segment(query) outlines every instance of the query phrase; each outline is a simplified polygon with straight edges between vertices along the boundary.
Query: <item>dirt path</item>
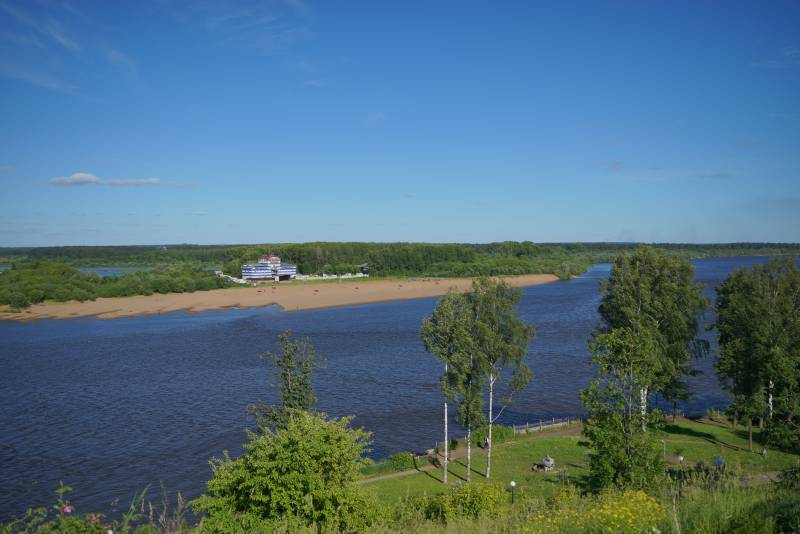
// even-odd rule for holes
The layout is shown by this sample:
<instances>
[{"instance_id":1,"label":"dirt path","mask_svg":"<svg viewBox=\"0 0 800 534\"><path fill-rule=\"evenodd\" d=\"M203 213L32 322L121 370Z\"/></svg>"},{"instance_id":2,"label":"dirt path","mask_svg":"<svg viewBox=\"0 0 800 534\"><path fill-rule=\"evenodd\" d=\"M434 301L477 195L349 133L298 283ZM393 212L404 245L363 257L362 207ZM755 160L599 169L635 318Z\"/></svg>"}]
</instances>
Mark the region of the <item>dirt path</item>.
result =
<instances>
[{"instance_id":1,"label":"dirt path","mask_svg":"<svg viewBox=\"0 0 800 534\"><path fill-rule=\"evenodd\" d=\"M531 432L518 439L495 445L495 449L500 449L523 442L547 438L580 434L583 425L574 425L566 428L559 428L548 430ZM404 471L389 473L361 479L357 483L368 483L383 480L402 477L417 473L441 469L441 466L435 466L431 464L427 464L417 468ZM466 457L467 452L465 447L457 449L450 454L450 462ZM473 447L473 450L484 450L477 447Z\"/></svg>"}]
</instances>

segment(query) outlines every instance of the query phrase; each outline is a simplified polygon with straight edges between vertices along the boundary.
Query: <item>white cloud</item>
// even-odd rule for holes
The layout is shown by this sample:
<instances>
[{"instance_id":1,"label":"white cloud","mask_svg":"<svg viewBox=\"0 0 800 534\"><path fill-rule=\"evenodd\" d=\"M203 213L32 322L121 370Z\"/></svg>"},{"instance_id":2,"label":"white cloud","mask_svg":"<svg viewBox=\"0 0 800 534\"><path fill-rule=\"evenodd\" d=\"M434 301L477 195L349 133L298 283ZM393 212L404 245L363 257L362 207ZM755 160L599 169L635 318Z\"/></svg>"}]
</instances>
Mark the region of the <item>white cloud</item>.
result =
<instances>
[{"instance_id":1,"label":"white cloud","mask_svg":"<svg viewBox=\"0 0 800 534\"><path fill-rule=\"evenodd\" d=\"M800 66L800 49L792 46L788 46L780 49L774 58L769 60L756 62L751 65L756 67L771 68L790 68Z\"/></svg>"},{"instance_id":2,"label":"white cloud","mask_svg":"<svg viewBox=\"0 0 800 534\"><path fill-rule=\"evenodd\" d=\"M135 62L130 57L123 53L112 48L108 48L106 52L106 57L110 64L130 79L138 79L138 70Z\"/></svg>"},{"instance_id":3,"label":"white cloud","mask_svg":"<svg viewBox=\"0 0 800 534\"><path fill-rule=\"evenodd\" d=\"M41 49L45 47L36 35L29 33L18 33L2 32L0 35L0 39L16 45L25 46L34 46Z\"/></svg>"},{"instance_id":4,"label":"white cloud","mask_svg":"<svg viewBox=\"0 0 800 534\"><path fill-rule=\"evenodd\" d=\"M310 13L310 9L308 5L302 0L285 0L286 4L299 16L308 16Z\"/></svg>"},{"instance_id":5,"label":"white cloud","mask_svg":"<svg viewBox=\"0 0 800 534\"><path fill-rule=\"evenodd\" d=\"M49 19L45 26L43 31L48 35L56 42L65 48L75 51L79 50L80 47L76 41L69 37L66 31L60 23L53 19Z\"/></svg>"},{"instance_id":6,"label":"white cloud","mask_svg":"<svg viewBox=\"0 0 800 534\"><path fill-rule=\"evenodd\" d=\"M23 67L0 60L0 76L27 82L40 87L57 90L66 91L73 91L75 87L35 68L29 68Z\"/></svg>"},{"instance_id":7,"label":"white cloud","mask_svg":"<svg viewBox=\"0 0 800 534\"><path fill-rule=\"evenodd\" d=\"M53 178L48 182L53 185L69 186L92 185L127 186L154 185L160 185L161 180L157 178L133 179L99 179L96 175L88 173L75 173L66 177L59 177Z\"/></svg>"},{"instance_id":8,"label":"white cloud","mask_svg":"<svg viewBox=\"0 0 800 534\"><path fill-rule=\"evenodd\" d=\"M699 172L695 172L692 176L696 178L707 179L721 179L730 178L732 175L732 173L725 171L703 171Z\"/></svg>"},{"instance_id":9,"label":"white cloud","mask_svg":"<svg viewBox=\"0 0 800 534\"><path fill-rule=\"evenodd\" d=\"M381 111L376 111L378 112L373 112L368 114L365 118L366 122L376 122L384 120L387 116L385 112Z\"/></svg>"},{"instance_id":10,"label":"white cloud","mask_svg":"<svg viewBox=\"0 0 800 534\"><path fill-rule=\"evenodd\" d=\"M254 50L265 55L270 55L282 52L301 42L311 39L313 35L310 29L310 8L301 0L287 0L268 2L261 0L249 0L210 2L195 2L180 0L162 0L161 5L183 22L198 24L211 34L221 44Z\"/></svg>"}]
</instances>

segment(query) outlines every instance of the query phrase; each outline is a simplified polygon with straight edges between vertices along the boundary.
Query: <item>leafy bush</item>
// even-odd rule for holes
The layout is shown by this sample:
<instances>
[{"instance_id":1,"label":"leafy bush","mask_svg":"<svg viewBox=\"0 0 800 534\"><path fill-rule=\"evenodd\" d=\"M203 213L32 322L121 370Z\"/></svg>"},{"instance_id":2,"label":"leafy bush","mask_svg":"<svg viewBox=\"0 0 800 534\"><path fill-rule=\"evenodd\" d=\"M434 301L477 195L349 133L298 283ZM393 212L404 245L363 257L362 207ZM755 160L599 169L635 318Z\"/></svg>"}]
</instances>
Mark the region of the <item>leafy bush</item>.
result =
<instances>
[{"instance_id":1,"label":"leafy bush","mask_svg":"<svg viewBox=\"0 0 800 534\"><path fill-rule=\"evenodd\" d=\"M778 486L779 487L786 490L800 490L800 465L784 470L780 475L777 482Z\"/></svg>"},{"instance_id":2,"label":"leafy bush","mask_svg":"<svg viewBox=\"0 0 800 534\"><path fill-rule=\"evenodd\" d=\"M443 493L429 503L428 510L428 516L434 519L438 518L446 522L458 517L468 517L472 518L485 517L495 518L501 514L510 500L502 487L492 484L485 484L467 483Z\"/></svg>"},{"instance_id":3,"label":"leafy bush","mask_svg":"<svg viewBox=\"0 0 800 534\"><path fill-rule=\"evenodd\" d=\"M9 270L0 273L0 304L7 304L13 308L18 309L47 300L61 301L76 300L80 301L93 300L99 297L115 297L137 295L149 295L155 293L186 292L198 290L205 290L227 287L230 283L208 271L188 268L157 269L146 271L131 272L118 277L100 277L94 274L84 273L68 265L47 261L37 261L18 263Z\"/></svg>"},{"instance_id":4,"label":"leafy bush","mask_svg":"<svg viewBox=\"0 0 800 534\"><path fill-rule=\"evenodd\" d=\"M494 444L505 442L514 438L514 432L513 427L504 425L494 424L492 430L492 439ZM474 442L480 446L484 446L485 439L488 435L488 426L475 431L473 435Z\"/></svg>"},{"instance_id":5,"label":"leafy bush","mask_svg":"<svg viewBox=\"0 0 800 534\"><path fill-rule=\"evenodd\" d=\"M413 456L410 452L398 452L390 456L388 460L390 464L393 471L403 471L411 469L415 467Z\"/></svg>"},{"instance_id":6,"label":"leafy bush","mask_svg":"<svg viewBox=\"0 0 800 534\"><path fill-rule=\"evenodd\" d=\"M75 506L68 500L67 496L73 489L61 483L56 492L58 496L57 503L49 510L43 507L28 510L25 515L6 524L0 524L0 534L39 533L84 534L105 534L112 531L121 534L128 534L134 532L142 532L146 525L136 528L135 523L143 519L143 515L136 511L141 507L147 487L133 499L129 508L120 521L109 521L105 519L103 514L95 513L79 514Z\"/></svg>"},{"instance_id":7,"label":"leafy bush","mask_svg":"<svg viewBox=\"0 0 800 534\"><path fill-rule=\"evenodd\" d=\"M192 502L194 511L206 513L200 524L199 532L237 532L297 530L302 527L339 531L363 531L376 520L376 508L370 497L356 484L360 468L365 462L363 455L369 444L369 432L348 427L350 419L328 419L323 416L295 410L289 417L286 427L263 435L250 434L250 442L245 445L245 454L236 460L226 457L212 461L212 478L208 483L208 492Z\"/></svg>"},{"instance_id":8,"label":"leafy bush","mask_svg":"<svg viewBox=\"0 0 800 534\"><path fill-rule=\"evenodd\" d=\"M797 417L788 419L775 417L773 420L768 421L764 434L765 434L766 442L776 448L786 451L796 453L800 453L800 425Z\"/></svg>"}]
</instances>

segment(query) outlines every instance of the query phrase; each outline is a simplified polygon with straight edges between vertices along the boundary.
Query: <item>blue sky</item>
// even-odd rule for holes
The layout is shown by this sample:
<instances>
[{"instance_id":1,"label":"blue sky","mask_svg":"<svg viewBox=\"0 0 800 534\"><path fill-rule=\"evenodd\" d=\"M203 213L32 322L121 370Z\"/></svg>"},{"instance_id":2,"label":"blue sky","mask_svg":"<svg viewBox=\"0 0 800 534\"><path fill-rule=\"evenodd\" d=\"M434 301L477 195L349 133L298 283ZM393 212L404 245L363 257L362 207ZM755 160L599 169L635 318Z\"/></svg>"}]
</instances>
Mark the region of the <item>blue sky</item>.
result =
<instances>
[{"instance_id":1,"label":"blue sky","mask_svg":"<svg viewBox=\"0 0 800 534\"><path fill-rule=\"evenodd\" d=\"M235 243L327 240L471 242L506 240L561 241L671 241L675 242L800 241L800 2L312 2L307 0L80 2L52 0L0 1L0 245Z\"/></svg>"}]
</instances>

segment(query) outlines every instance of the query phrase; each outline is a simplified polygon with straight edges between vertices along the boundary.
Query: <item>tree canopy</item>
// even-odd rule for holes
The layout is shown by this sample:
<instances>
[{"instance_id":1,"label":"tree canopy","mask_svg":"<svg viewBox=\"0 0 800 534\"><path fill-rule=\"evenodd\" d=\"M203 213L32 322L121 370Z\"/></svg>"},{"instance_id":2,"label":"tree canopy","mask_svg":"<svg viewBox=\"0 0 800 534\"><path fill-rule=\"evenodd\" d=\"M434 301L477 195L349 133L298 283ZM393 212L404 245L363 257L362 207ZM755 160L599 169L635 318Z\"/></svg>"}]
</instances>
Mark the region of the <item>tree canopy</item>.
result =
<instances>
[{"instance_id":1,"label":"tree canopy","mask_svg":"<svg viewBox=\"0 0 800 534\"><path fill-rule=\"evenodd\" d=\"M421 336L426 349L436 355L445 365L445 371L441 378L440 385L445 398L456 403L457 409L457 420L467 431L467 480L471 479L471 454L472 432L485 422L483 414L483 393L484 389L483 372L478 363L473 329L474 315L468 299L465 294L452 290L439 301L431 316L424 317L421 328ZM445 479L448 461L445 457Z\"/></svg>"},{"instance_id":2,"label":"tree canopy","mask_svg":"<svg viewBox=\"0 0 800 534\"><path fill-rule=\"evenodd\" d=\"M601 320L597 332L601 334L625 327L635 333L648 331L654 345L650 352L651 358L648 364L652 375L651 381L644 385L651 393L660 392L671 401L680 399L686 389L685 378L692 374L691 361L693 356L702 356L707 351L707 343L697 338L699 318L708 307L708 299L703 296L702 285L694 282L694 269L689 261L671 256L663 251L649 247L641 247L633 255L622 254L614 261L609 279L602 287L602 299L599 309Z\"/></svg>"},{"instance_id":3,"label":"tree canopy","mask_svg":"<svg viewBox=\"0 0 800 534\"><path fill-rule=\"evenodd\" d=\"M660 419L658 412L648 408L648 397L657 391L674 402L686 393L685 377L691 374L691 357L703 353L705 345L696 338L699 318L708 304L702 293L702 287L694 282L694 270L689 262L649 247L641 247L632 255L622 254L613 263L609 280L601 286L602 296L599 309L601 320L589 344L593 360L598 369L598 378L580 395L589 415L583 431L591 440L594 451L590 456L590 472L593 484L599 487L610 485L644 488L652 484L660 473L663 460L658 453L657 444L647 428L658 426Z\"/></svg>"},{"instance_id":4,"label":"tree canopy","mask_svg":"<svg viewBox=\"0 0 800 534\"><path fill-rule=\"evenodd\" d=\"M511 403L514 393L527 387L534 375L524 360L529 344L535 336L535 326L524 322L517 313L517 306L521 297L521 291L509 287L504 281L481 278L474 281L471 290L466 293L466 298L473 320L471 326L475 365L485 374L488 391L488 410L486 420L488 424L488 448L486 474L487 479L491 476L492 444L492 425L506 407ZM500 393L502 407L499 412L494 413L494 402L496 390Z\"/></svg>"},{"instance_id":5,"label":"tree canopy","mask_svg":"<svg viewBox=\"0 0 800 534\"><path fill-rule=\"evenodd\" d=\"M725 389L734 396L733 409L741 416L750 420L763 417L767 419L767 434L773 444L800 449L800 271L792 260L776 260L766 264L735 271L718 287L716 327L720 349L716 367Z\"/></svg>"}]
</instances>

